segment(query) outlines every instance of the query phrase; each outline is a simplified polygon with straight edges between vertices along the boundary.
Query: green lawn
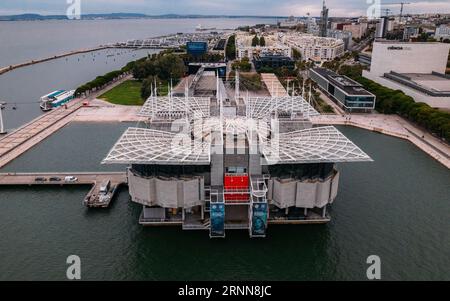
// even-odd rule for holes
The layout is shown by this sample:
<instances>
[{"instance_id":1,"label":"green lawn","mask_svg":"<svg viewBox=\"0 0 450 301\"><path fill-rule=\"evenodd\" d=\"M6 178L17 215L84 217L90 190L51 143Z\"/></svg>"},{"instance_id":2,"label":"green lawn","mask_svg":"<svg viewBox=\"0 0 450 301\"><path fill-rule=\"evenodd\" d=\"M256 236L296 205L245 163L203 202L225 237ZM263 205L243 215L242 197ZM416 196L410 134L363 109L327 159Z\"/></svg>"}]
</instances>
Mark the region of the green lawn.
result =
<instances>
[{"instance_id":1,"label":"green lawn","mask_svg":"<svg viewBox=\"0 0 450 301\"><path fill-rule=\"evenodd\" d=\"M134 80L129 80L122 83L110 90L100 96L99 98L114 104L125 105L141 105L146 101L141 98L141 90L142 82Z\"/></svg>"}]
</instances>

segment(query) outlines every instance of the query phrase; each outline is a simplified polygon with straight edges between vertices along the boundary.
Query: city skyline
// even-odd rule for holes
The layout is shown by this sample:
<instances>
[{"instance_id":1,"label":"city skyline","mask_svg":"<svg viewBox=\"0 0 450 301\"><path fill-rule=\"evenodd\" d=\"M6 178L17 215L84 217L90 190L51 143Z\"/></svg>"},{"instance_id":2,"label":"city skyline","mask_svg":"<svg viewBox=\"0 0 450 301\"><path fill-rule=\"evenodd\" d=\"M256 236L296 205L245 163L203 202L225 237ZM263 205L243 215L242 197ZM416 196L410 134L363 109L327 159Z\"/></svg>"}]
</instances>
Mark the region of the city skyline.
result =
<instances>
[{"instance_id":1,"label":"city skyline","mask_svg":"<svg viewBox=\"0 0 450 301\"><path fill-rule=\"evenodd\" d=\"M286 0L277 1L269 0L246 0L242 1L234 0L220 0L212 1L198 0L176 1L146 0L95 0L85 1L81 0L82 14L111 13L143 13L149 15L176 14L220 15L267 16L305 16L308 12L313 16L319 16L322 6L322 1L306 0L302 1ZM26 0L4 0L0 8L0 15L9 15L29 13L36 13L46 15L65 14L68 5L66 0L46 0L37 2ZM369 5L366 1L354 0L347 1L329 0L325 3L330 9L330 17L346 16L353 17L365 15ZM450 2L438 0L434 1L421 1L411 0L409 5L404 6L404 14L431 13L450 13ZM382 6L391 9L391 13L398 14L400 9L400 4L386 5L387 3Z\"/></svg>"}]
</instances>

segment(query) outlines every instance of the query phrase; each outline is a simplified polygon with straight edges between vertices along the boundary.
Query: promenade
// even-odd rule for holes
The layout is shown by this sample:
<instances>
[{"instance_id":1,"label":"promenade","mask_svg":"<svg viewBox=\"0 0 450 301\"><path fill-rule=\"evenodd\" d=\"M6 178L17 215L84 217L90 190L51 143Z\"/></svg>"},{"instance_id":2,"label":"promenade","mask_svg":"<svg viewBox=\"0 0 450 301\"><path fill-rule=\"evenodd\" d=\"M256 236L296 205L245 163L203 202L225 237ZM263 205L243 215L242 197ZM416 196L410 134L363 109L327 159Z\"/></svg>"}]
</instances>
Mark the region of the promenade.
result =
<instances>
[{"instance_id":1,"label":"promenade","mask_svg":"<svg viewBox=\"0 0 450 301\"><path fill-rule=\"evenodd\" d=\"M72 100L65 106L60 107L42 115L12 132L1 138L0 139L0 168L4 166L60 129L76 118L76 113L80 108L84 107L84 103L94 99L108 90L131 78L131 75L127 75L104 88L92 93L85 98L80 98Z\"/></svg>"},{"instance_id":2,"label":"promenade","mask_svg":"<svg viewBox=\"0 0 450 301\"><path fill-rule=\"evenodd\" d=\"M412 143L445 166L450 169L450 146L438 138L423 130L398 115L388 115L373 113L368 114L336 115L323 115L312 117L312 122L315 124L326 125L341 125L352 126L369 130L396 137L410 141Z\"/></svg>"}]
</instances>

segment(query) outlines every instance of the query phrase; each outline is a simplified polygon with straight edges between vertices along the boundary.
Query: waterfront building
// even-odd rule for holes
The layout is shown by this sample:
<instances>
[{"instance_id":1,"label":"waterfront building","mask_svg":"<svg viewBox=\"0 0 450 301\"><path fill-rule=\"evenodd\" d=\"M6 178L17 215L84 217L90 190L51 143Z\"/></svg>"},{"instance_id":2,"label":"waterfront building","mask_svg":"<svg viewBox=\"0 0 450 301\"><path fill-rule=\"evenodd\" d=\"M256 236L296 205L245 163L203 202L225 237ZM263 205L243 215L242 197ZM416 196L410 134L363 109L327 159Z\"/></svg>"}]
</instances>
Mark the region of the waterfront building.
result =
<instances>
[{"instance_id":1,"label":"waterfront building","mask_svg":"<svg viewBox=\"0 0 450 301\"><path fill-rule=\"evenodd\" d=\"M345 46L343 40L339 39L332 38L326 37L319 37L308 34L303 34L294 32L290 32L280 36L280 40L286 45L295 49L301 53L303 60L312 60L321 62L325 61L329 61L339 57L344 54L345 50Z\"/></svg>"},{"instance_id":2,"label":"waterfront building","mask_svg":"<svg viewBox=\"0 0 450 301\"><path fill-rule=\"evenodd\" d=\"M403 91L406 94L414 98L415 102L422 102L426 103L432 107L439 108L450 109L450 78L445 73L450 48L450 44L426 42L422 43L418 42L406 42L374 41L371 60L370 71L363 70L363 76L391 89Z\"/></svg>"},{"instance_id":3,"label":"waterfront building","mask_svg":"<svg viewBox=\"0 0 450 301\"><path fill-rule=\"evenodd\" d=\"M313 68L309 70L309 76L313 81L317 83L322 91L329 96L341 107L347 111L352 112L368 112L373 110L375 107L376 96L365 90L362 85L351 79L345 76L336 74L336 73L328 69L322 68Z\"/></svg>"},{"instance_id":4,"label":"waterfront building","mask_svg":"<svg viewBox=\"0 0 450 301\"><path fill-rule=\"evenodd\" d=\"M194 84L192 96L180 97L157 97L155 93L148 99L139 112L140 116L147 118L145 126L128 128L104 159L103 164L127 164L130 199L144 207L138 223L148 226L178 225L185 230L208 230L211 238L225 237L225 232L231 230L244 230L249 232L250 237L265 237L268 224L304 224L327 223L330 219L327 209L336 199L340 174L335 163L371 161L370 157L332 126L313 127L310 118L318 114L302 96L266 97L240 96L237 90L234 97L228 96L222 81L209 73L198 74L203 91L209 87L211 94L199 97Z\"/></svg>"}]
</instances>

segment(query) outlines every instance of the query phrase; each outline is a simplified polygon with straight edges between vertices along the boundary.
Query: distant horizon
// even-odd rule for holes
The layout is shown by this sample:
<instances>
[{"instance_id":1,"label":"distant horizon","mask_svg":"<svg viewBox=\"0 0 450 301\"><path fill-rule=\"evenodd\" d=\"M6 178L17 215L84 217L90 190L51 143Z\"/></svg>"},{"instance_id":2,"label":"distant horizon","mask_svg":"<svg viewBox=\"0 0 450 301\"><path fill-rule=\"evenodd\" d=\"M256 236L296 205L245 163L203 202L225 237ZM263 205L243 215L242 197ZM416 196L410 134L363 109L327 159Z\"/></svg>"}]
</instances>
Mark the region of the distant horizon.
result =
<instances>
[{"instance_id":1,"label":"distant horizon","mask_svg":"<svg viewBox=\"0 0 450 301\"><path fill-rule=\"evenodd\" d=\"M82 14L81 18L88 16L114 16L121 17L147 18L168 17L203 18L219 17L230 18L287 18L291 17L300 18L307 18L308 16L284 15L245 15L223 14L179 14L175 13L157 14L136 13L132 12L112 12L110 13L90 13ZM47 18L56 17L67 18L66 14L45 14L34 12L25 12L27 13L11 14L0 14L0 17L12 17L33 16ZM407 13L403 16L414 15L450 15L450 12L446 13L426 12L422 13ZM333 16L329 18L349 18L353 19L362 17L366 17L363 15L358 16ZM399 16L399 14L390 14L391 17ZM320 17L320 15L315 16L309 16L311 17L316 18Z\"/></svg>"},{"instance_id":2,"label":"distant horizon","mask_svg":"<svg viewBox=\"0 0 450 301\"><path fill-rule=\"evenodd\" d=\"M38 14L44 16L65 15L67 10L78 8L79 14L83 15L121 13L140 13L150 16L174 15L225 16L243 17L247 16L256 17L287 17L291 15L304 17L308 15L319 16L322 9L322 1L312 0L216 0L212 1L202 0L81 0L72 0L68 2L64 0L48 0L42 1L20 0L1 0L0 9L0 16L11 16L25 14ZM356 17L366 15L368 10L376 4L362 0L325 0L325 5L329 10L329 17ZM409 0L403 7L403 14L437 14L443 12L450 13L450 2L446 0ZM381 0L381 7L390 9L391 14L395 15L400 13L401 4L394 0Z\"/></svg>"}]
</instances>

